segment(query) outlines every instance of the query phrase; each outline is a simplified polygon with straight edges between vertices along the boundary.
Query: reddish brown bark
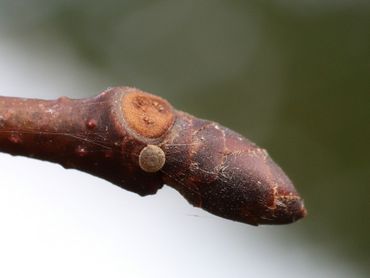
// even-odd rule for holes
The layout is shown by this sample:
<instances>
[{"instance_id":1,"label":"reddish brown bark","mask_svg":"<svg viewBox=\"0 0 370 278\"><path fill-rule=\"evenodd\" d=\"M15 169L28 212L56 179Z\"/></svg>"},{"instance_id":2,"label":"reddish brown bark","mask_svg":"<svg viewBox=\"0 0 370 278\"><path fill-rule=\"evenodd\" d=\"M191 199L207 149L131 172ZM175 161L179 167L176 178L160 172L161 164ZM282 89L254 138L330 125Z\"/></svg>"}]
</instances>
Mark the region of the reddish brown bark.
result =
<instances>
[{"instance_id":1,"label":"reddish brown bark","mask_svg":"<svg viewBox=\"0 0 370 278\"><path fill-rule=\"evenodd\" d=\"M289 179L279 167L271 160L266 151L240 135L216 123L200 119L172 108L170 104L162 98L128 87L119 87L106 90L95 98L73 100L63 97L53 101L4 97L0 97L0 151L59 163L66 168L74 168L105 179L123 188L137 193L143 196L155 193L165 183L175 188L192 204L222 217L255 225L262 224L279 224L290 223L306 215L302 200Z\"/></svg>"}]
</instances>

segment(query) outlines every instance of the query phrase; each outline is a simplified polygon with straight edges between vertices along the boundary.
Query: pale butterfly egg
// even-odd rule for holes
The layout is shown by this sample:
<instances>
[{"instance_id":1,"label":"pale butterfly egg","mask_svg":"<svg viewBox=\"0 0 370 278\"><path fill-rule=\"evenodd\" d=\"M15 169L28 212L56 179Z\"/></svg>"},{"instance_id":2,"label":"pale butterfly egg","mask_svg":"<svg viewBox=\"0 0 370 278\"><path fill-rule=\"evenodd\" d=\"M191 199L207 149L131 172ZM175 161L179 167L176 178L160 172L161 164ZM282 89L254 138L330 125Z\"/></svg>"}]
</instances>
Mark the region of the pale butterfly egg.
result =
<instances>
[{"instance_id":1,"label":"pale butterfly egg","mask_svg":"<svg viewBox=\"0 0 370 278\"><path fill-rule=\"evenodd\" d=\"M146 172L153 173L158 171L164 166L165 162L165 154L161 148L155 145L148 145L142 149L139 155L139 164L142 170Z\"/></svg>"}]
</instances>

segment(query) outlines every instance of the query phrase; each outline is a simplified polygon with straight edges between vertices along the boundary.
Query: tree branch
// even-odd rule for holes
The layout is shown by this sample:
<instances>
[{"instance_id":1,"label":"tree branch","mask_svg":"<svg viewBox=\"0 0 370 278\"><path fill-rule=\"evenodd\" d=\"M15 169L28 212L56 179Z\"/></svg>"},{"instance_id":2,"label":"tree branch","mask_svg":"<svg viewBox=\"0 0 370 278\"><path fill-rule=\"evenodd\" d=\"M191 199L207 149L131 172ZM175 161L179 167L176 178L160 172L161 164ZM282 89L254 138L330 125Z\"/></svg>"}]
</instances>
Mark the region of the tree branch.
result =
<instances>
[{"instance_id":1,"label":"tree branch","mask_svg":"<svg viewBox=\"0 0 370 278\"><path fill-rule=\"evenodd\" d=\"M176 110L165 99L128 87L118 87L106 90L96 97L74 100L63 97L56 100L44 100L4 97L0 97L0 151L59 163L66 168L74 168L105 179L123 188L137 193L143 196L156 193L165 183L175 188L192 204L222 217L255 225L260 224L281 224L293 222L306 214L302 200L289 179L279 167L271 160L266 151L240 135L216 123L200 119Z\"/></svg>"}]
</instances>

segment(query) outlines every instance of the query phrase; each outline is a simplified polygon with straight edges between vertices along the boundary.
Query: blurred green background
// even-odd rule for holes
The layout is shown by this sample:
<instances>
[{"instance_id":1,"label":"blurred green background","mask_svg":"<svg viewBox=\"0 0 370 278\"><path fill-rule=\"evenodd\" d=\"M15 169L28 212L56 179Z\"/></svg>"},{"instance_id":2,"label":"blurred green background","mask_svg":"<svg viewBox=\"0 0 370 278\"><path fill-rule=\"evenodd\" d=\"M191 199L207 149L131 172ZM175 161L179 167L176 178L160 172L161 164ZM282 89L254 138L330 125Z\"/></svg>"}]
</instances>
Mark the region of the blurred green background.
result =
<instances>
[{"instance_id":1,"label":"blurred green background","mask_svg":"<svg viewBox=\"0 0 370 278\"><path fill-rule=\"evenodd\" d=\"M291 1L287 0L259 1L152 1L49 1L45 0L11 1L1 0L0 5L0 22L2 29L25 43L42 38L42 44L52 41L62 48L68 48L102 78L102 82L90 95L95 95L106 86L131 85L163 96L178 108L201 117L217 121L239 132L266 148L292 179L305 200L309 215L297 228L299 233L314 244L337 252L370 273L370 147L370 5L368 1L313 1ZM79 93L66 92L69 96L82 97Z\"/></svg>"}]
</instances>

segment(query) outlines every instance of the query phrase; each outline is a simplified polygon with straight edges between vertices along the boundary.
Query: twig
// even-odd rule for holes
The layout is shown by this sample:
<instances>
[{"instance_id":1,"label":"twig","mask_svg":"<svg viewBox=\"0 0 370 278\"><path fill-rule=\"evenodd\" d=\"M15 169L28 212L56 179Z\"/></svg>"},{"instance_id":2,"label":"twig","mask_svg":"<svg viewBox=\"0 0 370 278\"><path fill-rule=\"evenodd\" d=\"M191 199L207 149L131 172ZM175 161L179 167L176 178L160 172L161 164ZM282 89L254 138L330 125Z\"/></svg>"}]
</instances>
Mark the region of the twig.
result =
<instances>
[{"instance_id":1,"label":"twig","mask_svg":"<svg viewBox=\"0 0 370 278\"><path fill-rule=\"evenodd\" d=\"M119 87L106 90L96 97L84 99L74 100L63 97L56 100L44 100L4 97L0 97L0 151L16 155L21 155L58 163L67 168L75 168L107 180L123 188L137 193L143 196L156 193L165 183L175 188L193 205L204 209L219 216L253 225L264 224L280 224L289 223L301 218L306 214L302 201L291 182L279 167L271 160L266 151L240 135L214 122L200 119L174 109L165 99L128 87Z\"/></svg>"}]
</instances>

